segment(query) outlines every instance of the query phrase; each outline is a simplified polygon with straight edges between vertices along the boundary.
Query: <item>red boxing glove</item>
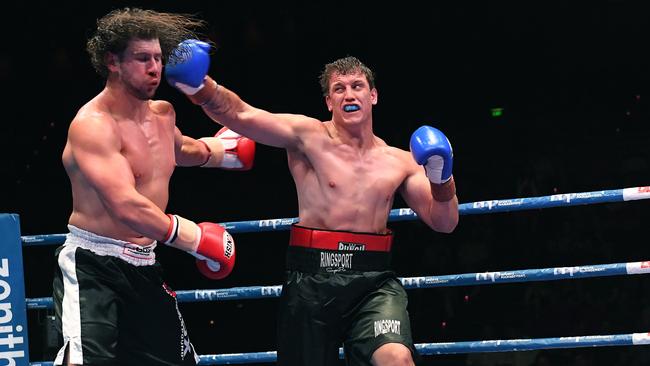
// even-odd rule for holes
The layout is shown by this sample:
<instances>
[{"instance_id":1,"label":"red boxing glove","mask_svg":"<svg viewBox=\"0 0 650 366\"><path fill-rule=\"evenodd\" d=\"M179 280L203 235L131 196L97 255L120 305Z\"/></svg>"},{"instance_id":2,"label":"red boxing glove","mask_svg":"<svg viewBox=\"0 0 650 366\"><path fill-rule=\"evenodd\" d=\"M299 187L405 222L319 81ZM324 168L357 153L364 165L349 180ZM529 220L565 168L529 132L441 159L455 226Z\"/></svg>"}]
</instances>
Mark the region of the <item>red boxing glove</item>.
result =
<instances>
[{"instance_id":1,"label":"red boxing glove","mask_svg":"<svg viewBox=\"0 0 650 366\"><path fill-rule=\"evenodd\" d=\"M197 258L197 267L202 274L211 279L220 279L224 278L230 274L234 266L235 258L235 250L234 241L231 235L220 225L206 222L198 224L177 215L167 215L170 219L170 224L167 235L163 241L166 244L188 252Z\"/></svg>"},{"instance_id":2,"label":"red boxing glove","mask_svg":"<svg viewBox=\"0 0 650 366\"><path fill-rule=\"evenodd\" d=\"M228 170L236 170L241 171L250 170L253 166L255 151L255 141L241 135L225 127L224 127L217 132L214 137L202 138L198 140L203 142L211 153L209 159L201 167L217 167ZM217 151L219 144L223 149L223 156L220 162L216 162L213 151Z\"/></svg>"},{"instance_id":3,"label":"red boxing glove","mask_svg":"<svg viewBox=\"0 0 650 366\"><path fill-rule=\"evenodd\" d=\"M201 238L196 253L191 253L197 258L196 265L199 271L208 278L217 280L225 278L232 272L235 262L235 247L234 240L230 234L219 224L205 222L198 225L201 230Z\"/></svg>"}]
</instances>

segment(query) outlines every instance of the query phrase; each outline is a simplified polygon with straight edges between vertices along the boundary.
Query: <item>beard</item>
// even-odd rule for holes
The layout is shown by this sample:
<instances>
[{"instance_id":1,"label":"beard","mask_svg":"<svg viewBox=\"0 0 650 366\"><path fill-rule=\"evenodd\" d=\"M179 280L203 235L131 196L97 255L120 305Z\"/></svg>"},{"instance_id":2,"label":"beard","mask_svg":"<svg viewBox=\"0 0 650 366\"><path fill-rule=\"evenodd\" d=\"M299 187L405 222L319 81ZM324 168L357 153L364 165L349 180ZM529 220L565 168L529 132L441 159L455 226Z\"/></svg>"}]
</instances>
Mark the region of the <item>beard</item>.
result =
<instances>
[{"instance_id":1,"label":"beard","mask_svg":"<svg viewBox=\"0 0 650 366\"><path fill-rule=\"evenodd\" d=\"M138 84L134 83L134 79L127 76L122 78L122 81L125 86L127 91L132 95L138 99L144 101L151 99L155 94L157 87L153 87L147 84L143 85L140 83Z\"/></svg>"},{"instance_id":2,"label":"beard","mask_svg":"<svg viewBox=\"0 0 650 366\"><path fill-rule=\"evenodd\" d=\"M144 101L151 99L155 94L157 88L148 87L138 87L134 85L130 84L126 84L127 86L127 90L129 90L130 94L131 94L138 99Z\"/></svg>"}]
</instances>

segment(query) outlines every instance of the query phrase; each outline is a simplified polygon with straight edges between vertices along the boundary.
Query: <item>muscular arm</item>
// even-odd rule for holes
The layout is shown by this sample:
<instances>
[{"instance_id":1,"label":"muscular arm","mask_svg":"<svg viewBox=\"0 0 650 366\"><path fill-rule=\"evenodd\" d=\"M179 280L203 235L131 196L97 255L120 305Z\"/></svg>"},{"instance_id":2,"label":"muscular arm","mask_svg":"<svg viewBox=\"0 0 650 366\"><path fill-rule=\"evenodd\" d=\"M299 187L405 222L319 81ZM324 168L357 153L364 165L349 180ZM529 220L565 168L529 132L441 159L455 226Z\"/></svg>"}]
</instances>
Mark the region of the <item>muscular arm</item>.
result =
<instances>
[{"instance_id":1,"label":"muscular arm","mask_svg":"<svg viewBox=\"0 0 650 366\"><path fill-rule=\"evenodd\" d=\"M211 152L223 155L223 148L219 151L209 151L206 145L200 141L196 139L183 135L176 126L174 133L175 152L176 164L178 166L199 166L204 164L210 156Z\"/></svg>"},{"instance_id":2,"label":"muscular arm","mask_svg":"<svg viewBox=\"0 0 650 366\"><path fill-rule=\"evenodd\" d=\"M458 205L458 198L454 195L450 200L442 202L435 200L432 191L436 189L426 176L423 168L417 164L409 157L407 164L408 166L408 173L407 177L399 188L400 193L410 208L417 214L419 218L435 231L446 233L452 232L457 225L459 220ZM450 181L444 184L453 184L453 176Z\"/></svg>"},{"instance_id":3,"label":"muscular arm","mask_svg":"<svg viewBox=\"0 0 650 366\"><path fill-rule=\"evenodd\" d=\"M208 76L205 81L205 87L195 95L189 96L194 103L201 105L207 115L215 121L229 128L262 144L290 149L298 147L302 143L304 134L319 127L320 121L303 115L285 114L275 114L252 106L243 101L238 95L217 83Z\"/></svg>"},{"instance_id":4,"label":"muscular arm","mask_svg":"<svg viewBox=\"0 0 650 366\"><path fill-rule=\"evenodd\" d=\"M305 134L318 129L320 125L320 121L305 116L286 114L274 114L247 104L235 93L216 83L207 73L209 66L211 44L197 40L189 39L184 41L171 53L169 61L165 69L165 77L170 84L185 93L193 103L201 106L207 115L216 122L225 126L237 133L260 143L272 146L285 148L290 150L299 149L304 140Z\"/></svg>"},{"instance_id":5,"label":"muscular arm","mask_svg":"<svg viewBox=\"0 0 650 366\"><path fill-rule=\"evenodd\" d=\"M121 141L115 130L111 119L96 115L73 121L69 129L68 142L74 160L85 180L97 193L102 203L106 208L110 215L135 231L146 237L158 240L165 237L169 224L169 219L157 205L138 192L135 187L135 177L127 160L121 153Z\"/></svg>"}]
</instances>

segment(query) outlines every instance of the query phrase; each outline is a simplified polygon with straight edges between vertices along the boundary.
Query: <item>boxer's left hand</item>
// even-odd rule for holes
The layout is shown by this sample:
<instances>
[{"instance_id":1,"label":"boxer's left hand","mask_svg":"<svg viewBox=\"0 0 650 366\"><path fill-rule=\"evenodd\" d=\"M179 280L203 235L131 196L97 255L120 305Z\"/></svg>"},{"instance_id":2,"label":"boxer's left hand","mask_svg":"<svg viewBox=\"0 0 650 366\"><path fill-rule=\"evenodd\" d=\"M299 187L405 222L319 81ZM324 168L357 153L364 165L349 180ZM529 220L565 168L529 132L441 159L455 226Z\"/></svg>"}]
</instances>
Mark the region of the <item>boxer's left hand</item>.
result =
<instances>
[{"instance_id":1,"label":"boxer's left hand","mask_svg":"<svg viewBox=\"0 0 650 366\"><path fill-rule=\"evenodd\" d=\"M450 143L446 136L440 131L433 127L425 125L417 129L412 135L410 142L410 146L412 154L417 163L425 167L426 174L430 181L435 184L443 184L450 180L452 175L453 153Z\"/></svg>"}]
</instances>

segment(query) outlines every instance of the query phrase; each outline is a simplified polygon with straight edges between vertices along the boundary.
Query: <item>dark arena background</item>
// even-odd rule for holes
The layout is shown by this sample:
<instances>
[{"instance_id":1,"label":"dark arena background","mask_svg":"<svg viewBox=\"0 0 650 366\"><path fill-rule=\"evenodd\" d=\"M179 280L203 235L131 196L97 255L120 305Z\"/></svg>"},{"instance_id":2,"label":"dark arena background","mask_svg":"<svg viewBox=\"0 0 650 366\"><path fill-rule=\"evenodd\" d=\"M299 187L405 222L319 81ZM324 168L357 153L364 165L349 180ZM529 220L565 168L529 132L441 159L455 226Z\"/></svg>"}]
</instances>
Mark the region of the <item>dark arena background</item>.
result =
<instances>
[{"instance_id":1,"label":"dark arena background","mask_svg":"<svg viewBox=\"0 0 650 366\"><path fill-rule=\"evenodd\" d=\"M356 56L376 72L379 102L374 111L374 132L389 144L408 150L409 135L423 123L445 131L454 149L454 171L460 203L614 189L650 185L650 7L642 2L615 0L586 2L525 1L521 2L281 2L168 1L154 2L33 2L3 6L1 74L3 93L1 212L20 214L22 235L64 233L71 208L71 190L60 160L69 124L78 109L101 90L104 82L93 71L84 48L97 18L118 7L132 6L194 14L209 22L209 37L216 45L209 74L251 104L269 111L306 114L326 121L329 117L316 80L324 64L347 55ZM650 260L646 228L650 211L648 200L465 216L452 234L437 234L418 221L390 223L396 234L392 263L399 277L425 276L644 261ZM584 279L409 290L409 310L416 343L643 333L650 331L650 277L638 275ZM284 150L258 145L254 170L239 173L212 169L178 168L172 178L169 211L199 221L227 222L297 216L297 201ZM275 351L277 298L179 304L198 354ZM209 281L195 270L193 257L161 245L156 250L171 288L182 290L281 284L288 231L236 234L237 260L234 272L224 281ZM425 356L424 365L509 366L582 365L650 365L650 345ZM54 245L24 248L26 297L51 297ZM163 81L155 97L173 102L182 133L195 137L213 135L219 127L183 96ZM28 311L30 360L52 360L58 346L49 322L50 310ZM397 196L394 208L407 207Z\"/></svg>"}]
</instances>

